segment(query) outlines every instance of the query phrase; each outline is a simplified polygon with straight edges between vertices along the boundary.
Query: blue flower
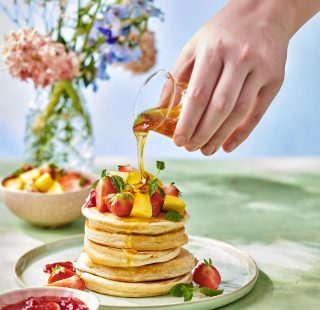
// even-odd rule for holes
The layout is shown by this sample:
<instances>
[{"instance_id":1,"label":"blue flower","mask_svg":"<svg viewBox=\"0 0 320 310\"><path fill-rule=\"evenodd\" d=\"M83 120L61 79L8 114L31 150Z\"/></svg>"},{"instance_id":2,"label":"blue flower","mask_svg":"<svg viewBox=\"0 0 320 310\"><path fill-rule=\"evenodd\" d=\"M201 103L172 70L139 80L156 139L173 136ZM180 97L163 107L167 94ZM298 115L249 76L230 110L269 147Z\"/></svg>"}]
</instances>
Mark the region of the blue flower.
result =
<instances>
[{"instance_id":1,"label":"blue flower","mask_svg":"<svg viewBox=\"0 0 320 310\"><path fill-rule=\"evenodd\" d=\"M114 44L117 40L117 37L113 37L112 35L112 31L110 29L101 27L96 28L104 35L106 36L106 42L110 44Z\"/></svg>"}]
</instances>

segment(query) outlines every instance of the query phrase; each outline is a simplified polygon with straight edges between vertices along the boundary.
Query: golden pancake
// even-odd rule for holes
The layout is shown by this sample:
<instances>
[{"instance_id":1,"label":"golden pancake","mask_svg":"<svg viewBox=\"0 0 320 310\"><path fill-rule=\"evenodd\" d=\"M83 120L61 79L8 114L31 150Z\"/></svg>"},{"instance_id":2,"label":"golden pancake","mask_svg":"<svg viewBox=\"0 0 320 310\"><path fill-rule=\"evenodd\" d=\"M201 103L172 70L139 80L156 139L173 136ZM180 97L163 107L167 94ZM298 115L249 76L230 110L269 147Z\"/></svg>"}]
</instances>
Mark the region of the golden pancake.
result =
<instances>
[{"instance_id":1,"label":"golden pancake","mask_svg":"<svg viewBox=\"0 0 320 310\"><path fill-rule=\"evenodd\" d=\"M174 278L185 274L191 272L194 267L196 266L197 262L196 258L189 252L182 247L179 255L171 260L166 262L159 263L136 267L129 267L125 268L121 267L110 267L98 265L92 262L85 252L82 252L78 260L74 264L78 270L89 273L112 280L127 282L140 282L153 281Z\"/></svg>"},{"instance_id":2,"label":"golden pancake","mask_svg":"<svg viewBox=\"0 0 320 310\"><path fill-rule=\"evenodd\" d=\"M164 295L168 294L170 289L175 285L181 283L190 283L192 280L192 276L191 272L185 275L178 277L166 280L155 281L149 282L144 282L132 283L116 281L111 280L84 272L81 275L81 277L84 281L86 285L87 289L100 293L110 295L124 297L146 297Z\"/></svg>"},{"instance_id":3,"label":"golden pancake","mask_svg":"<svg viewBox=\"0 0 320 310\"><path fill-rule=\"evenodd\" d=\"M116 233L131 234L156 235L167 233L173 231L178 230L184 227L185 223L189 217L187 213L185 215L183 221L177 222L169 221L165 219L165 213L161 213L160 218L145 218L129 217L123 218L116 216L111 213L102 213L97 210L97 208L86 208L82 207L82 212L85 217L90 220L90 224L96 228L100 229L104 231L108 231Z\"/></svg>"},{"instance_id":4,"label":"golden pancake","mask_svg":"<svg viewBox=\"0 0 320 310\"><path fill-rule=\"evenodd\" d=\"M170 249L175 248L182 246L188 242L188 238L183 227L179 230L159 235L145 235L112 233L113 232L103 231L92 226L88 219L85 224L85 233L87 238L92 241L99 244L117 248L134 249L140 251L154 251Z\"/></svg>"},{"instance_id":5,"label":"golden pancake","mask_svg":"<svg viewBox=\"0 0 320 310\"><path fill-rule=\"evenodd\" d=\"M178 255L180 251L180 247L173 249L164 250L160 251L138 251L131 249L119 249L100 245L88 240L85 236L84 241L84 248L87 254L93 262L100 265L116 267L132 267L168 261L172 259Z\"/></svg>"}]
</instances>

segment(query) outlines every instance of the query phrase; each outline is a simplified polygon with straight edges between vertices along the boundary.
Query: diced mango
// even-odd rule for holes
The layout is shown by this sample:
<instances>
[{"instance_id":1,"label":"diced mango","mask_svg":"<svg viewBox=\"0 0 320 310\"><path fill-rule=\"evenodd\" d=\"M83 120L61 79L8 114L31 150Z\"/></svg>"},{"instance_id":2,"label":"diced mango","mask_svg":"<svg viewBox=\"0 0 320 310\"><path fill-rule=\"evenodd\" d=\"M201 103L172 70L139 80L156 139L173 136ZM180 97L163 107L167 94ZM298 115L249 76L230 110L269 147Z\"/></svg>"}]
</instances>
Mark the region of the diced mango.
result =
<instances>
[{"instance_id":1,"label":"diced mango","mask_svg":"<svg viewBox=\"0 0 320 310\"><path fill-rule=\"evenodd\" d=\"M24 182L26 183L32 181L33 181L39 178L41 174L40 171L41 170L37 168L33 168L35 169L30 170L19 175L20 179Z\"/></svg>"},{"instance_id":2,"label":"diced mango","mask_svg":"<svg viewBox=\"0 0 320 310\"><path fill-rule=\"evenodd\" d=\"M137 171L132 171L131 173L130 171L127 179L127 183L131 185L136 184L138 184L140 182L141 178L141 173Z\"/></svg>"},{"instance_id":3,"label":"diced mango","mask_svg":"<svg viewBox=\"0 0 320 310\"><path fill-rule=\"evenodd\" d=\"M175 211L183 215L186 207L186 204L184 200L183 200L178 197L171 195L165 195L164 201L163 208L164 211L168 211L170 210Z\"/></svg>"},{"instance_id":4,"label":"diced mango","mask_svg":"<svg viewBox=\"0 0 320 310\"><path fill-rule=\"evenodd\" d=\"M150 197L148 193L145 194L141 193L136 193L134 200L134 202L133 207L131 212L131 216L139 217L150 218L152 217L152 206L150 201Z\"/></svg>"},{"instance_id":5,"label":"diced mango","mask_svg":"<svg viewBox=\"0 0 320 310\"><path fill-rule=\"evenodd\" d=\"M56 194L64 193L64 190L62 186L58 181L54 181L52 186L51 186L47 192L47 193Z\"/></svg>"},{"instance_id":6,"label":"diced mango","mask_svg":"<svg viewBox=\"0 0 320 310\"><path fill-rule=\"evenodd\" d=\"M117 175L115 176L119 176L125 181L123 182L127 182L127 181L129 174L129 172L115 171L110 171L109 174L110 176Z\"/></svg>"},{"instance_id":7,"label":"diced mango","mask_svg":"<svg viewBox=\"0 0 320 310\"><path fill-rule=\"evenodd\" d=\"M24 182L18 177L14 178L13 178L6 180L3 184L4 186L11 189L19 190L23 189Z\"/></svg>"},{"instance_id":8,"label":"diced mango","mask_svg":"<svg viewBox=\"0 0 320 310\"><path fill-rule=\"evenodd\" d=\"M35 183L35 187L39 190L43 192L47 192L50 189L54 182L50 174L49 173L45 173L37 179Z\"/></svg>"}]
</instances>

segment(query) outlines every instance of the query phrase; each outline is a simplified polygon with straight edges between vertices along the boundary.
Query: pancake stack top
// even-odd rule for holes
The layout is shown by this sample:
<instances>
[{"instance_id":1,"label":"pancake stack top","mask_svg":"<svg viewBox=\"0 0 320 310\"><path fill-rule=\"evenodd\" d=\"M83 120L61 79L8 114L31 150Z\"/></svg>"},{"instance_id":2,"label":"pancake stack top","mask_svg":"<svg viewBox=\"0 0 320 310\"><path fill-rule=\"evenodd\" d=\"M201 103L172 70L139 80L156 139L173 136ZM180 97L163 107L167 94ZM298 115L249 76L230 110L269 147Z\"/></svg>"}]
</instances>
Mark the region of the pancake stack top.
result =
<instances>
[{"instance_id":1,"label":"pancake stack top","mask_svg":"<svg viewBox=\"0 0 320 310\"><path fill-rule=\"evenodd\" d=\"M197 261L192 254L182 247L189 241L185 231L184 226L188 216L184 209L185 203L178 197L179 191L172 184L166 187L155 177L149 174L144 183L139 183L142 175L130 167L130 171L103 173L96 188L92 191L82 209L83 214L86 218L85 229L84 248L79 258L75 264L76 268L81 271L81 276L88 289L104 294L126 297L141 297L163 295L167 294L172 287L179 283L187 283L192 281L192 270L195 266ZM116 190L109 194L112 189L110 185ZM155 186L155 190L149 189Z\"/></svg>"}]
</instances>

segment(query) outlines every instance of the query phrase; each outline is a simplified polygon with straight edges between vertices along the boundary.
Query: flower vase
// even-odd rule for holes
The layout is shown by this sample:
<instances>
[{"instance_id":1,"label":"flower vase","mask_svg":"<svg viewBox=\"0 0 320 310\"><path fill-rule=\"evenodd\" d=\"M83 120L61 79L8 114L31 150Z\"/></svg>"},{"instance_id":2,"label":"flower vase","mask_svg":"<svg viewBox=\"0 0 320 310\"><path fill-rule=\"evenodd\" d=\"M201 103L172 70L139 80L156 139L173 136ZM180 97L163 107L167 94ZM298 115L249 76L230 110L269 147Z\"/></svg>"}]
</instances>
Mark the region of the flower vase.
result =
<instances>
[{"instance_id":1,"label":"flower vase","mask_svg":"<svg viewBox=\"0 0 320 310\"><path fill-rule=\"evenodd\" d=\"M34 100L30 100L26 123L26 128L24 142L24 161L37 166L46 163L53 163L63 168L73 170L88 170L92 167L93 159L93 140L92 127L89 115L84 98L81 91L81 86L76 81L64 80L45 88L37 88Z\"/></svg>"}]
</instances>

